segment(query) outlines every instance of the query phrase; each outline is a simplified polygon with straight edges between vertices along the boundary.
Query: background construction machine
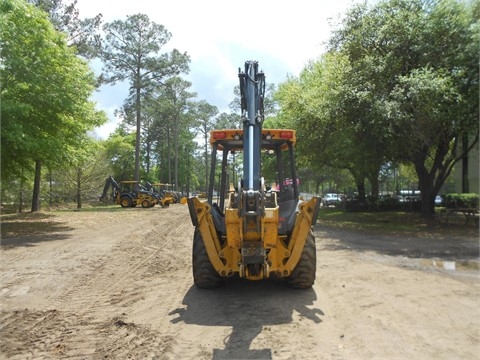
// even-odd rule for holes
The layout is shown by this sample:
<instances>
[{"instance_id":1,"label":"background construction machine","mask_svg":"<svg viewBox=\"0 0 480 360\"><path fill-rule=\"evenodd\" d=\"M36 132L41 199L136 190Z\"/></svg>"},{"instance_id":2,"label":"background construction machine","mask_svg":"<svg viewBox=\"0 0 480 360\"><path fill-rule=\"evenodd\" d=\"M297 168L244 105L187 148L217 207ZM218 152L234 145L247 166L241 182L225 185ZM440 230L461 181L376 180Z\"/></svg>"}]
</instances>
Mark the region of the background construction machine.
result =
<instances>
[{"instance_id":1,"label":"background construction machine","mask_svg":"<svg viewBox=\"0 0 480 360\"><path fill-rule=\"evenodd\" d=\"M253 280L275 277L284 278L292 287L307 288L314 284L316 273L316 249L312 226L316 221L320 199L315 197L308 201L300 201L293 149L296 139L296 131L288 129L262 129L264 117L263 104L265 89L264 73L258 71L258 62L246 61L245 72L239 71L243 130L211 130L210 143L212 147L211 171L206 203L194 197L188 199L190 216L195 229L193 243L193 276L196 286L206 288L218 287L225 279L234 275ZM237 152L243 152L243 174L237 188L228 182L229 162ZM268 154L276 161L276 179L271 179L277 186L267 187L262 176L262 152ZM217 163L221 166L217 200L213 203L214 185ZM217 155L221 157L221 161L217 162Z\"/></svg>"},{"instance_id":2,"label":"background construction machine","mask_svg":"<svg viewBox=\"0 0 480 360\"><path fill-rule=\"evenodd\" d=\"M179 191L174 190L173 186L174 185L166 183L168 184L158 184L161 185L164 191L166 196L169 196L173 198L175 203L187 204L187 200L185 196Z\"/></svg>"},{"instance_id":3,"label":"background construction machine","mask_svg":"<svg viewBox=\"0 0 480 360\"><path fill-rule=\"evenodd\" d=\"M153 192L146 189L136 181L120 181L118 184L111 175L106 179L102 195L100 197L100 201L104 201L109 200L108 191L111 186L112 192L110 196L110 199L123 207L135 207L140 204L144 208L154 207L153 206L160 201Z\"/></svg>"},{"instance_id":4,"label":"background construction machine","mask_svg":"<svg viewBox=\"0 0 480 360\"><path fill-rule=\"evenodd\" d=\"M163 207L167 207L171 204L175 203L176 199L170 194L165 191L165 184L161 183L153 183L153 184L147 181L145 184L146 189L153 192L157 198L158 199L158 203Z\"/></svg>"}]
</instances>

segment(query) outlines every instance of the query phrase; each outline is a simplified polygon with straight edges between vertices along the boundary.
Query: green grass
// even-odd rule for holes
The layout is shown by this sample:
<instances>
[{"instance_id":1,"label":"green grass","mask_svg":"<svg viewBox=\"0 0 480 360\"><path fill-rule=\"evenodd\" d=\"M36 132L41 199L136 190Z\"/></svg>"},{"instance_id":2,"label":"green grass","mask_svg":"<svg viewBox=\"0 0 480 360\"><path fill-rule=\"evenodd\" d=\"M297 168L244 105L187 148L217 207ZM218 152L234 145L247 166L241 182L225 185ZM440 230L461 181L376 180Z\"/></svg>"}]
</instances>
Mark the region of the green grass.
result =
<instances>
[{"instance_id":1,"label":"green grass","mask_svg":"<svg viewBox=\"0 0 480 360\"><path fill-rule=\"evenodd\" d=\"M372 231L386 233L416 233L440 226L433 221L425 222L418 213L407 212L347 212L334 208L321 208L319 212L317 223L323 225L352 230Z\"/></svg>"},{"instance_id":2,"label":"green grass","mask_svg":"<svg viewBox=\"0 0 480 360\"><path fill-rule=\"evenodd\" d=\"M50 209L50 211L55 212L119 212L124 211L126 210L119 205L108 205L92 206L86 205L79 209L75 207L60 208L56 209L54 208ZM140 207L142 206L137 206Z\"/></svg>"}]
</instances>

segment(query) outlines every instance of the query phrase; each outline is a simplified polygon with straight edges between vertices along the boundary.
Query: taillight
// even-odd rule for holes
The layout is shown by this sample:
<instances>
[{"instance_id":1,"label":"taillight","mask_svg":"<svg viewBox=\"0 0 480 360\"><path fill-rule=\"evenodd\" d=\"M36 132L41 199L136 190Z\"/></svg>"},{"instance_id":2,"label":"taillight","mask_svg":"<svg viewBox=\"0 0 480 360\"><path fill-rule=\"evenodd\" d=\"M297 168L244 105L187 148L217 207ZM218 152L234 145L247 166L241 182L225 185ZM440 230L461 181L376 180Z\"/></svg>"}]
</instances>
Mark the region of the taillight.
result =
<instances>
[{"instance_id":1,"label":"taillight","mask_svg":"<svg viewBox=\"0 0 480 360\"><path fill-rule=\"evenodd\" d=\"M285 139L292 139L293 137L293 131L281 131L280 134L280 138Z\"/></svg>"},{"instance_id":2,"label":"taillight","mask_svg":"<svg viewBox=\"0 0 480 360\"><path fill-rule=\"evenodd\" d=\"M226 132L213 132L212 135L213 139L218 140L225 139L226 137Z\"/></svg>"}]
</instances>

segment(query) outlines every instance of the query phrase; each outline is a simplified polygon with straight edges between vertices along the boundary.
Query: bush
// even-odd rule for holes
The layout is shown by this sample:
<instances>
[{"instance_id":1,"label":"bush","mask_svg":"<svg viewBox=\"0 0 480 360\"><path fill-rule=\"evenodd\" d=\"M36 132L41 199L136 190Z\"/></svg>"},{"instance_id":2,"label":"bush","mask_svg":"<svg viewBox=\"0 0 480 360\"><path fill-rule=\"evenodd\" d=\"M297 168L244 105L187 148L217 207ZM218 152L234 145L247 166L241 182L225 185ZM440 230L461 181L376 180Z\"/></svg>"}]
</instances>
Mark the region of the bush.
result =
<instances>
[{"instance_id":1,"label":"bush","mask_svg":"<svg viewBox=\"0 0 480 360\"><path fill-rule=\"evenodd\" d=\"M356 199L346 201L344 204L344 210L348 212L382 211L394 211L415 212L419 212L421 208L421 201L417 198L411 198L400 200L399 198L391 196L385 196L380 198L375 201L373 201L371 197L367 197L366 201L362 202Z\"/></svg>"},{"instance_id":2,"label":"bush","mask_svg":"<svg viewBox=\"0 0 480 360\"><path fill-rule=\"evenodd\" d=\"M444 196L444 201L445 207L450 209L461 208L479 208L479 201L480 195L473 193L467 193L459 194L455 193L451 193Z\"/></svg>"}]
</instances>

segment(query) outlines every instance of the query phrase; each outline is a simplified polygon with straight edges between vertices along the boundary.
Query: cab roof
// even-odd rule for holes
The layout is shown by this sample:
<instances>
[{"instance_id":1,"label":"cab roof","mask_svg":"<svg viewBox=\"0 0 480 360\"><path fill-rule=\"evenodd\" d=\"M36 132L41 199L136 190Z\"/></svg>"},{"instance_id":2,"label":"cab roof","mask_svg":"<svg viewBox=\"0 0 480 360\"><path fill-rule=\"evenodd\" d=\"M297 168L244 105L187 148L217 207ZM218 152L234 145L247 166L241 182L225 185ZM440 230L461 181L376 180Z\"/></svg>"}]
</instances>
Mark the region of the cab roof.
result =
<instances>
[{"instance_id":1,"label":"cab roof","mask_svg":"<svg viewBox=\"0 0 480 360\"><path fill-rule=\"evenodd\" d=\"M287 148L289 144L295 145L296 141L296 134L295 130L287 129L262 129L262 141L261 148L266 149ZM232 150L240 151L243 150L243 129L224 129L222 130L212 130L210 133L210 144L212 145L217 144L219 149L226 147Z\"/></svg>"}]
</instances>

